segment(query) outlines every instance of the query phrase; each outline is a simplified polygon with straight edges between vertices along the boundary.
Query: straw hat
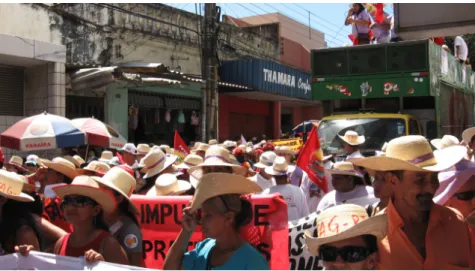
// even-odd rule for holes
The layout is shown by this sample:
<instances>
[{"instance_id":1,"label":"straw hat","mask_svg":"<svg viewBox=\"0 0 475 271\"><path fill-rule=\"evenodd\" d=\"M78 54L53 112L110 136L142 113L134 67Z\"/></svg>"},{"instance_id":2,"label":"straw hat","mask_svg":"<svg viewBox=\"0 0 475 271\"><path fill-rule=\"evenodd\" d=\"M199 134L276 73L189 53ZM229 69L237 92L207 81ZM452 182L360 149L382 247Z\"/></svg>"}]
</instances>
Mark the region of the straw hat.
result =
<instances>
[{"instance_id":1,"label":"straw hat","mask_svg":"<svg viewBox=\"0 0 475 271\"><path fill-rule=\"evenodd\" d=\"M22 192L22 190L24 187L24 181L21 176L13 172L9 172L5 170L0 170L0 181L1 185L6 188L0 190L0 195L6 198L11 199L16 201L27 202L35 202L34 198Z\"/></svg>"},{"instance_id":2,"label":"straw hat","mask_svg":"<svg viewBox=\"0 0 475 271\"><path fill-rule=\"evenodd\" d=\"M444 205L454 194L458 192L461 187L473 176L475 175L475 163L471 162L467 160L463 159L452 168L448 171L440 172L438 175L440 185L434 197L434 203Z\"/></svg>"},{"instance_id":3,"label":"straw hat","mask_svg":"<svg viewBox=\"0 0 475 271\"><path fill-rule=\"evenodd\" d=\"M210 145L202 143L198 146L198 147L196 151L205 151L205 152L209 149Z\"/></svg>"},{"instance_id":4,"label":"straw hat","mask_svg":"<svg viewBox=\"0 0 475 271\"><path fill-rule=\"evenodd\" d=\"M160 149L156 149L149 152L145 157L141 159L139 167L143 167L146 171L144 178L152 177L158 174L173 164L177 160L178 156L168 156L163 153Z\"/></svg>"},{"instance_id":5,"label":"straw hat","mask_svg":"<svg viewBox=\"0 0 475 271\"><path fill-rule=\"evenodd\" d=\"M273 176L278 176L287 175L288 167L287 160L284 158L286 157L277 156L274 161L273 165L265 168L265 173L266 173Z\"/></svg>"},{"instance_id":6,"label":"straw hat","mask_svg":"<svg viewBox=\"0 0 475 271\"><path fill-rule=\"evenodd\" d=\"M455 136L449 135L444 135L441 140L438 138L431 140L431 143L436 149L441 150L448 147L452 146L456 146L460 144L460 142Z\"/></svg>"},{"instance_id":7,"label":"straw hat","mask_svg":"<svg viewBox=\"0 0 475 271\"><path fill-rule=\"evenodd\" d=\"M322 245L340 241L363 235L372 235L376 237L378 241L383 239L386 235L388 230L388 219L387 214L382 214L369 218L365 208L361 206L352 204L344 204L326 209L317 216L317 225L320 237L313 237L311 233L307 231L305 233L305 242L308 249L313 255L319 255L319 249ZM335 231L337 226L339 230Z\"/></svg>"},{"instance_id":8,"label":"straw hat","mask_svg":"<svg viewBox=\"0 0 475 271\"><path fill-rule=\"evenodd\" d=\"M363 176L360 172L356 171L352 163L350 162L344 161L346 162L338 162L334 164L332 169L327 169L328 172L333 175L343 175L354 176L358 177L363 178Z\"/></svg>"},{"instance_id":9,"label":"straw hat","mask_svg":"<svg viewBox=\"0 0 475 271\"><path fill-rule=\"evenodd\" d=\"M22 172L26 172L28 170L23 167L23 159L21 157L17 156L12 156L9 161L4 164L7 166L11 166L15 167L18 171Z\"/></svg>"},{"instance_id":10,"label":"straw hat","mask_svg":"<svg viewBox=\"0 0 475 271\"><path fill-rule=\"evenodd\" d=\"M363 144L365 141L365 137L363 136L359 136L357 132L349 130L347 131L346 132L344 136L337 135L341 138L341 139L350 145L355 146Z\"/></svg>"},{"instance_id":11,"label":"straw hat","mask_svg":"<svg viewBox=\"0 0 475 271\"><path fill-rule=\"evenodd\" d=\"M137 147L137 151L138 155L146 155L150 150L151 149L149 145L147 144L139 144Z\"/></svg>"},{"instance_id":12,"label":"straw hat","mask_svg":"<svg viewBox=\"0 0 475 271\"><path fill-rule=\"evenodd\" d=\"M114 156L112 152L106 150L101 153L101 157L99 159L100 162L109 163L110 161Z\"/></svg>"},{"instance_id":13,"label":"straw hat","mask_svg":"<svg viewBox=\"0 0 475 271\"><path fill-rule=\"evenodd\" d=\"M185 156L184 162L177 166L175 167L178 169L188 169L191 167L193 167L203 163L203 158L197 155L192 154Z\"/></svg>"},{"instance_id":14,"label":"straw hat","mask_svg":"<svg viewBox=\"0 0 475 271\"><path fill-rule=\"evenodd\" d=\"M237 143L236 145L236 142L231 141L227 140L222 144L224 146L222 147L228 148L232 148L236 147Z\"/></svg>"},{"instance_id":15,"label":"straw hat","mask_svg":"<svg viewBox=\"0 0 475 271\"><path fill-rule=\"evenodd\" d=\"M41 159L41 161L46 167L58 172L62 174L71 179L73 179L79 175L77 171L76 170L76 166L71 162L61 157L57 157L50 161L45 159Z\"/></svg>"},{"instance_id":16,"label":"straw hat","mask_svg":"<svg viewBox=\"0 0 475 271\"><path fill-rule=\"evenodd\" d=\"M265 168L273 165L274 161L277 156L275 152L269 151L263 152L259 159L259 162L253 165L257 168L265 169L263 168Z\"/></svg>"},{"instance_id":17,"label":"straw hat","mask_svg":"<svg viewBox=\"0 0 475 271\"><path fill-rule=\"evenodd\" d=\"M475 127L471 127L463 131L462 135L463 141L467 144L471 142L471 140L475 135Z\"/></svg>"},{"instance_id":18,"label":"straw hat","mask_svg":"<svg viewBox=\"0 0 475 271\"><path fill-rule=\"evenodd\" d=\"M211 139L213 140L209 140L208 144L211 146L213 145L217 145L218 143L219 142L215 139Z\"/></svg>"},{"instance_id":19,"label":"straw hat","mask_svg":"<svg viewBox=\"0 0 475 271\"><path fill-rule=\"evenodd\" d=\"M381 156L356 159L347 159L355 165L376 171L393 171L397 170L418 171L425 171L436 172L443 171L451 167L463 159L466 153L466 148L462 146L454 146L433 152L429 142L422 136L411 135L401 137L391 140L388 144L385 156Z\"/></svg>"},{"instance_id":20,"label":"straw hat","mask_svg":"<svg viewBox=\"0 0 475 271\"><path fill-rule=\"evenodd\" d=\"M110 170L101 178L96 180L101 184L110 188L121 194L128 202L129 200L131 210L136 214L140 214L140 212L136 205L132 202L130 198L132 194L136 187L136 181L132 174L123 169L119 167L115 167Z\"/></svg>"},{"instance_id":21,"label":"straw hat","mask_svg":"<svg viewBox=\"0 0 475 271\"><path fill-rule=\"evenodd\" d=\"M287 146L280 146L277 150L276 148L276 153L279 154L290 154L294 155L295 153L295 151L291 150L291 148Z\"/></svg>"},{"instance_id":22,"label":"straw hat","mask_svg":"<svg viewBox=\"0 0 475 271\"><path fill-rule=\"evenodd\" d=\"M203 175L202 168L210 166L225 166L232 167L234 173L244 176L247 174L247 170L243 167L232 163L229 158L229 152L225 149L218 146L211 146L206 152L204 162L198 166L192 167L187 172L194 177L199 180Z\"/></svg>"},{"instance_id":23,"label":"straw hat","mask_svg":"<svg viewBox=\"0 0 475 271\"><path fill-rule=\"evenodd\" d=\"M160 145L160 148L163 150L161 151L166 150L164 151L165 153L166 154L172 154L170 146L166 145Z\"/></svg>"},{"instance_id":24,"label":"straw hat","mask_svg":"<svg viewBox=\"0 0 475 271\"><path fill-rule=\"evenodd\" d=\"M103 210L109 213L114 211L116 207L116 202L115 198L112 193L104 189L100 188L99 183L96 181L98 178L95 179L89 176L79 176L74 179L70 185L62 185L53 187L54 192L59 196L63 198L68 195L79 195L88 197L92 199L102 206Z\"/></svg>"},{"instance_id":25,"label":"straw hat","mask_svg":"<svg viewBox=\"0 0 475 271\"><path fill-rule=\"evenodd\" d=\"M80 176L86 173L87 172L92 172L98 174L99 176L103 176L110 170L110 166L107 164L103 162L97 161L91 161L85 168L81 169L76 169L76 170Z\"/></svg>"},{"instance_id":26,"label":"straw hat","mask_svg":"<svg viewBox=\"0 0 475 271\"><path fill-rule=\"evenodd\" d=\"M262 192L262 188L258 185L252 181L247 179L243 176L234 174L220 173L210 173L205 175L201 178L199 183L196 189L194 197L191 206L191 212L195 211L201 208L203 203L207 200L214 197L221 195L230 194L242 194L240 195Z\"/></svg>"},{"instance_id":27,"label":"straw hat","mask_svg":"<svg viewBox=\"0 0 475 271\"><path fill-rule=\"evenodd\" d=\"M74 164L76 168L80 168L85 162L79 155L69 156L63 156L63 158L70 162Z\"/></svg>"},{"instance_id":28,"label":"straw hat","mask_svg":"<svg viewBox=\"0 0 475 271\"><path fill-rule=\"evenodd\" d=\"M172 194L178 194L184 192L188 190L192 187L190 183L185 181L179 180L177 178L174 174L163 174L156 179L154 187L153 187L147 192L146 196L164 196Z\"/></svg>"},{"instance_id":29,"label":"straw hat","mask_svg":"<svg viewBox=\"0 0 475 271\"><path fill-rule=\"evenodd\" d=\"M28 155L25 162L25 165L30 166L36 166L37 168L38 164L38 161L39 157L37 155L31 154L32 155Z\"/></svg>"}]
</instances>

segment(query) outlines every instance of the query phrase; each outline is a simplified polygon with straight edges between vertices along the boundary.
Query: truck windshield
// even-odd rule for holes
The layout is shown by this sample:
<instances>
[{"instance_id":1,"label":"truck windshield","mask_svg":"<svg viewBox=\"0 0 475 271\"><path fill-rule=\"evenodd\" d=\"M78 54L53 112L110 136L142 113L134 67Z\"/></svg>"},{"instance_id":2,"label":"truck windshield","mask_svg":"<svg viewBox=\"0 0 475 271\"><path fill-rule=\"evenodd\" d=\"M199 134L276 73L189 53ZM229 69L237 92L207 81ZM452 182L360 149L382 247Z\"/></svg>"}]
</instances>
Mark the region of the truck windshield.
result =
<instances>
[{"instance_id":1,"label":"truck windshield","mask_svg":"<svg viewBox=\"0 0 475 271\"><path fill-rule=\"evenodd\" d=\"M358 119L349 119L325 120L320 123L318 127L318 133L322 148L325 154L332 153L339 153L343 148L342 140L337 135L344 135L346 131L351 130L355 131L360 135L364 135L367 141L361 146L361 150L381 150L381 149L385 142L388 142L393 139L400 136L406 135L406 127L404 119L379 118L362 118Z\"/></svg>"}]
</instances>

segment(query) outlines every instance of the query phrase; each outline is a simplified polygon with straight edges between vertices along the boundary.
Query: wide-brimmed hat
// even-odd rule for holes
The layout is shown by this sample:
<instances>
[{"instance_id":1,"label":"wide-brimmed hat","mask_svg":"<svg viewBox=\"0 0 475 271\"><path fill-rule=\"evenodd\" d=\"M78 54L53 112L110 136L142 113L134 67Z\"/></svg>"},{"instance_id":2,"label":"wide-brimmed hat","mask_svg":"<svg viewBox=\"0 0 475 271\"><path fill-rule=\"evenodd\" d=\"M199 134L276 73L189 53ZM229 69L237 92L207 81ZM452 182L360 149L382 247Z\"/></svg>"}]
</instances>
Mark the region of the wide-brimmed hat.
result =
<instances>
[{"instance_id":1,"label":"wide-brimmed hat","mask_svg":"<svg viewBox=\"0 0 475 271\"><path fill-rule=\"evenodd\" d=\"M365 137L363 136L359 136L357 132L349 130L343 135L345 136L338 135L341 139L350 145L355 146L363 144L365 141Z\"/></svg>"},{"instance_id":2,"label":"wide-brimmed hat","mask_svg":"<svg viewBox=\"0 0 475 271\"><path fill-rule=\"evenodd\" d=\"M6 189L0 189L0 196L17 201L26 202L35 202L34 198L27 194L22 192L25 182L21 175L1 169L0 170L0 181L5 188Z\"/></svg>"},{"instance_id":3,"label":"wide-brimmed hat","mask_svg":"<svg viewBox=\"0 0 475 271\"><path fill-rule=\"evenodd\" d=\"M234 173L244 176L247 174L247 169L239 165L234 164L230 161L229 156L229 152L225 149L221 147L217 146L211 146L206 152L204 162L198 166L192 167L187 172L194 177L199 180L203 175L202 168L212 166L227 166L232 168Z\"/></svg>"},{"instance_id":4,"label":"wide-brimmed hat","mask_svg":"<svg viewBox=\"0 0 475 271\"><path fill-rule=\"evenodd\" d=\"M146 155L150 150L151 149L149 145L147 144L139 144L137 147L137 154L140 155Z\"/></svg>"},{"instance_id":5,"label":"wide-brimmed hat","mask_svg":"<svg viewBox=\"0 0 475 271\"><path fill-rule=\"evenodd\" d=\"M127 143L120 149L118 150L121 152L127 152L133 155L137 155L137 150L136 146L132 143Z\"/></svg>"},{"instance_id":6,"label":"wide-brimmed hat","mask_svg":"<svg viewBox=\"0 0 475 271\"><path fill-rule=\"evenodd\" d=\"M272 166L269 166L265 168L265 173L266 173L273 176L278 176L287 175L288 169L288 164L286 159L284 158L286 157L277 156L274 161Z\"/></svg>"},{"instance_id":7,"label":"wide-brimmed hat","mask_svg":"<svg viewBox=\"0 0 475 271\"><path fill-rule=\"evenodd\" d=\"M191 206L191 210L192 212L201 208L203 203L207 200L214 197L221 195L232 194L241 194L241 195L261 192L262 188L254 182L240 175L224 173L210 173L203 176L200 180L195 192Z\"/></svg>"},{"instance_id":8,"label":"wide-brimmed hat","mask_svg":"<svg viewBox=\"0 0 475 271\"><path fill-rule=\"evenodd\" d=\"M67 156L63 156L63 158L75 165L76 168L81 168L81 165L85 164L84 158L83 160L79 155L69 156L68 154Z\"/></svg>"},{"instance_id":9,"label":"wide-brimmed hat","mask_svg":"<svg viewBox=\"0 0 475 271\"><path fill-rule=\"evenodd\" d=\"M38 161L39 157L37 155L31 154L32 155L28 155L25 162L25 165L29 166L33 166L38 167Z\"/></svg>"},{"instance_id":10,"label":"wide-brimmed hat","mask_svg":"<svg viewBox=\"0 0 475 271\"><path fill-rule=\"evenodd\" d=\"M452 168L448 171L440 172L438 175L440 185L434 197L434 202L437 204L444 205L454 194L458 192L461 187L473 176L475 176L475 163L467 160L463 159Z\"/></svg>"},{"instance_id":11,"label":"wide-brimmed hat","mask_svg":"<svg viewBox=\"0 0 475 271\"><path fill-rule=\"evenodd\" d=\"M176 194L184 192L188 190L192 187L190 183L185 181L179 180L177 178L174 174L163 174L158 177L155 182L155 185L147 192L146 196L164 196L172 194Z\"/></svg>"},{"instance_id":12,"label":"wide-brimmed hat","mask_svg":"<svg viewBox=\"0 0 475 271\"><path fill-rule=\"evenodd\" d=\"M210 145L202 143L201 143L196 150L197 151L205 151L205 152L209 149Z\"/></svg>"},{"instance_id":13,"label":"wide-brimmed hat","mask_svg":"<svg viewBox=\"0 0 475 271\"><path fill-rule=\"evenodd\" d=\"M455 136L449 135L444 135L441 139L439 138L434 139L430 141L431 143L436 149L441 150L448 147L452 146L456 146L460 144L460 142Z\"/></svg>"},{"instance_id":14,"label":"wide-brimmed hat","mask_svg":"<svg viewBox=\"0 0 475 271\"><path fill-rule=\"evenodd\" d=\"M323 236L313 237L311 233L307 231L305 233L305 242L308 249L313 255L319 255L319 248L323 245L348 239L359 236L366 235L372 235L376 237L378 241L383 239L387 235L388 227L388 219L387 214L380 214L369 218L365 208L361 206L352 204L343 204L323 210L317 217L317 225L319 233ZM338 231L334 230L338 227Z\"/></svg>"},{"instance_id":15,"label":"wide-brimmed hat","mask_svg":"<svg viewBox=\"0 0 475 271\"><path fill-rule=\"evenodd\" d=\"M112 159L114 156L112 152L106 150L101 153L101 157L99 159L100 162L109 163Z\"/></svg>"},{"instance_id":16,"label":"wide-brimmed hat","mask_svg":"<svg viewBox=\"0 0 475 271\"><path fill-rule=\"evenodd\" d=\"M120 167L115 167L110 170L101 178L96 180L101 184L105 186L114 190L122 195L130 204L130 208L136 215L140 214L140 212L136 205L132 202L130 198L132 194L136 187L136 179L132 176L133 172L130 167L130 172Z\"/></svg>"},{"instance_id":17,"label":"wide-brimmed hat","mask_svg":"<svg viewBox=\"0 0 475 271\"><path fill-rule=\"evenodd\" d=\"M185 156L184 162L179 165L176 166L176 168L181 169L188 169L192 167L196 166L203 163L203 158L197 155L192 154Z\"/></svg>"},{"instance_id":18,"label":"wide-brimmed hat","mask_svg":"<svg viewBox=\"0 0 475 271\"><path fill-rule=\"evenodd\" d=\"M87 172L91 172L95 173L100 176L104 176L110 169L110 166L107 164L103 162L97 161L91 161L87 166L81 169L76 169L76 170L80 176Z\"/></svg>"},{"instance_id":19,"label":"wide-brimmed hat","mask_svg":"<svg viewBox=\"0 0 475 271\"><path fill-rule=\"evenodd\" d=\"M354 176L358 177L363 178L363 175L359 172L355 170L354 165L350 162L344 161L346 162L338 162L334 164L332 169L327 169L328 172L333 175L343 175Z\"/></svg>"},{"instance_id":20,"label":"wide-brimmed hat","mask_svg":"<svg viewBox=\"0 0 475 271\"><path fill-rule=\"evenodd\" d=\"M5 166L13 166L15 168L20 172L26 172L27 170L27 169L23 167L23 159L21 157L17 156L12 156L9 161L5 163Z\"/></svg>"},{"instance_id":21,"label":"wide-brimmed hat","mask_svg":"<svg viewBox=\"0 0 475 271\"><path fill-rule=\"evenodd\" d=\"M377 171L395 171L399 170L437 172L448 169L463 159L466 154L466 148L462 146L454 146L433 152L429 143L424 137L415 135L401 137L391 140L388 144L385 156L379 156L356 159L348 159L348 161L353 163L354 165Z\"/></svg>"},{"instance_id":22,"label":"wide-brimmed hat","mask_svg":"<svg viewBox=\"0 0 475 271\"><path fill-rule=\"evenodd\" d=\"M475 127L471 127L463 131L462 136L463 141L467 144L471 142L471 140L475 135Z\"/></svg>"},{"instance_id":23,"label":"wide-brimmed hat","mask_svg":"<svg viewBox=\"0 0 475 271\"><path fill-rule=\"evenodd\" d=\"M211 139L210 141L209 139L208 145L212 146L213 145L217 145L218 143L219 142L215 139Z\"/></svg>"},{"instance_id":24,"label":"wide-brimmed hat","mask_svg":"<svg viewBox=\"0 0 475 271\"><path fill-rule=\"evenodd\" d=\"M68 195L79 195L88 197L92 199L102 206L105 212L112 213L115 209L117 204L115 198L113 194L106 190L101 188L97 180L98 178L94 178L90 176L79 176L73 179L72 184L66 185L62 185L53 187L54 192L59 196L63 198Z\"/></svg>"},{"instance_id":25,"label":"wide-brimmed hat","mask_svg":"<svg viewBox=\"0 0 475 271\"><path fill-rule=\"evenodd\" d=\"M170 146L166 145L160 145L161 150L166 154L172 154Z\"/></svg>"},{"instance_id":26,"label":"wide-brimmed hat","mask_svg":"<svg viewBox=\"0 0 475 271\"><path fill-rule=\"evenodd\" d=\"M288 154L293 155L295 154L295 150L294 152L290 147L286 146L280 146L277 150L277 147L275 151L277 155L282 154Z\"/></svg>"},{"instance_id":27,"label":"wide-brimmed hat","mask_svg":"<svg viewBox=\"0 0 475 271\"><path fill-rule=\"evenodd\" d=\"M222 147L229 148L235 148L237 145L237 143L233 141L227 140L225 141L224 141L222 145L224 146Z\"/></svg>"},{"instance_id":28,"label":"wide-brimmed hat","mask_svg":"<svg viewBox=\"0 0 475 271\"><path fill-rule=\"evenodd\" d=\"M71 162L61 157L57 157L50 161L45 159L41 159L41 161L46 167L62 174L71 179L71 180L78 176L79 174L76 170L76 166Z\"/></svg>"},{"instance_id":29,"label":"wide-brimmed hat","mask_svg":"<svg viewBox=\"0 0 475 271\"><path fill-rule=\"evenodd\" d=\"M262 153L259 159L259 162L253 165L257 168L259 168L263 169L267 167L272 166L277 155L275 152L271 151L267 151Z\"/></svg>"},{"instance_id":30,"label":"wide-brimmed hat","mask_svg":"<svg viewBox=\"0 0 475 271\"><path fill-rule=\"evenodd\" d=\"M176 161L178 157L173 155L169 156L164 154L160 149L156 149L150 151L145 157L141 159L139 167L143 167L146 171L144 178L152 177L158 174L170 166Z\"/></svg>"}]
</instances>

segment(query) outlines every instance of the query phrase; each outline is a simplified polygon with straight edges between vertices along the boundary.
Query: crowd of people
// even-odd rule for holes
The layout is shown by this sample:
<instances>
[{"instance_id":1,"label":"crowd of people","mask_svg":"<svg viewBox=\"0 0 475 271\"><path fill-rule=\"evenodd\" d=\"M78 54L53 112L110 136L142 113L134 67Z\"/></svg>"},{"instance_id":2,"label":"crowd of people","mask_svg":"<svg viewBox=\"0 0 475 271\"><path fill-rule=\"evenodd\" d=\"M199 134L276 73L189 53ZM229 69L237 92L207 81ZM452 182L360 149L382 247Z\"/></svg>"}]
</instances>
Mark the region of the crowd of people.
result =
<instances>
[{"instance_id":1,"label":"crowd of people","mask_svg":"<svg viewBox=\"0 0 475 271\"><path fill-rule=\"evenodd\" d=\"M352 130L339 135L347 157L341 162L330 155L323 158L329 193L324 194L311 193L309 188L313 183L307 173L295 164L298 153L286 146L276 146L268 141L242 143L228 140L221 143L214 139L206 143L197 142L191 148L191 152L181 161L170 147L128 143L115 153L106 149L99 157L87 158L79 154L46 160L30 154L25 160L15 155L0 170L1 187L0 192L0 226L3 230L0 242L2 255L17 252L26 255L33 250L75 257L84 256L89 263L101 261L144 267L142 235L137 216L140 212L131 199L132 193L148 197L193 195L191 205L184 209L181 231L166 256L163 269L270 269L267 260L240 235L240 229L251 222L253 217L252 205L245 195L279 193L287 204L288 220L293 221L317 212L317 230L305 234L306 250L320 258L327 269L408 269L475 268L475 164L472 151L475 144L475 127L464 131L461 143L456 137L448 135L430 142L421 136L404 136L388 142L374 157L364 157L360 151L366 139ZM189 240L199 223L206 238L188 252Z\"/></svg>"}]
</instances>

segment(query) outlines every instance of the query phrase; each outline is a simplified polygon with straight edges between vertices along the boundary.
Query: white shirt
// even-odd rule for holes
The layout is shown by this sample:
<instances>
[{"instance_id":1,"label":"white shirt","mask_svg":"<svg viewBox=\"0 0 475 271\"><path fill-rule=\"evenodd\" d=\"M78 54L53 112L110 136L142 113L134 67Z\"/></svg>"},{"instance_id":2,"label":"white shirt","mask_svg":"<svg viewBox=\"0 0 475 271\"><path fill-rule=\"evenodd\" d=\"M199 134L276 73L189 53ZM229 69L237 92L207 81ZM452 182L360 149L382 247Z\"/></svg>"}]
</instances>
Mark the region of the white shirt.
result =
<instances>
[{"instance_id":1,"label":"white shirt","mask_svg":"<svg viewBox=\"0 0 475 271\"><path fill-rule=\"evenodd\" d=\"M264 190L271 187L276 185L274 177L269 180L266 179L259 174L257 174L252 177L248 178L250 180L256 183L257 184ZM260 194L263 192L258 192L260 193L256 193L256 194Z\"/></svg>"},{"instance_id":2,"label":"white shirt","mask_svg":"<svg viewBox=\"0 0 475 271\"><path fill-rule=\"evenodd\" d=\"M359 205L363 207L374 203L380 200L374 196L374 191L372 187L368 186L361 185L357 185L352 191L346 192L339 192L334 190L325 195L317 207L317 211L322 211L330 207L343 204L350 204L348 203Z\"/></svg>"},{"instance_id":3,"label":"white shirt","mask_svg":"<svg viewBox=\"0 0 475 271\"><path fill-rule=\"evenodd\" d=\"M291 184L286 184L284 185L277 185L269 188L263 191L263 194L267 194L280 193L284 199L287 203L288 213L288 220L291 221L299 219L308 215L309 211L306 199L304 193L301 188Z\"/></svg>"},{"instance_id":4,"label":"white shirt","mask_svg":"<svg viewBox=\"0 0 475 271\"><path fill-rule=\"evenodd\" d=\"M346 161L347 160L351 158L364 158L364 157L359 150L355 152L354 152L346 157Z\"/></svg>"},{"instance_id":5,"label":"white shirt","mask_svg":"<svg viewBox=\"0 0 475 271\"><path fill-rule=\"evenodd\" d=\"M468 48L466 43L462 37L458 36L457 36L454 41L454 47L460 46L457 51L457 48L454 48L458 55L455 56L464 61L467 59L468 53Z\"/></svg>"},{"instance_id":6,"label":"white shirt","mask_svg":"<svg viewBox=\"0 0 475 271\"><path fill-rule=\"evenodd\" d=\"M308 174L304 172L304 174L302 178L302 182L300 187L303 191L306 199L308 208L310 213L312 213L316 211L319 203L322 199L324 196L324 192L318 187L313 187L313 189L310 189L310 186L314 185L315 186L313 182L308 176ZM328 178L327 180L327 185L328 183Z\"/></svg>"},{"instance_id":7,"label":"white shirt","mask_svg":"<svg viewBox=\"0 0 475 271\"><path fill-rule=\"evenodd\" d=\"M359 21L363 20L368 21L368 24L362 25L357 25L353 23L352 26L352 33L355 38L357 37L359 33L364 34L368 34L369 32L369 25L371 21L371 18L369 14L366 9L364 10L363 10L357 15L355 14L351 15L351 18L355 20Z\"/></svg>"}]
</instances>

